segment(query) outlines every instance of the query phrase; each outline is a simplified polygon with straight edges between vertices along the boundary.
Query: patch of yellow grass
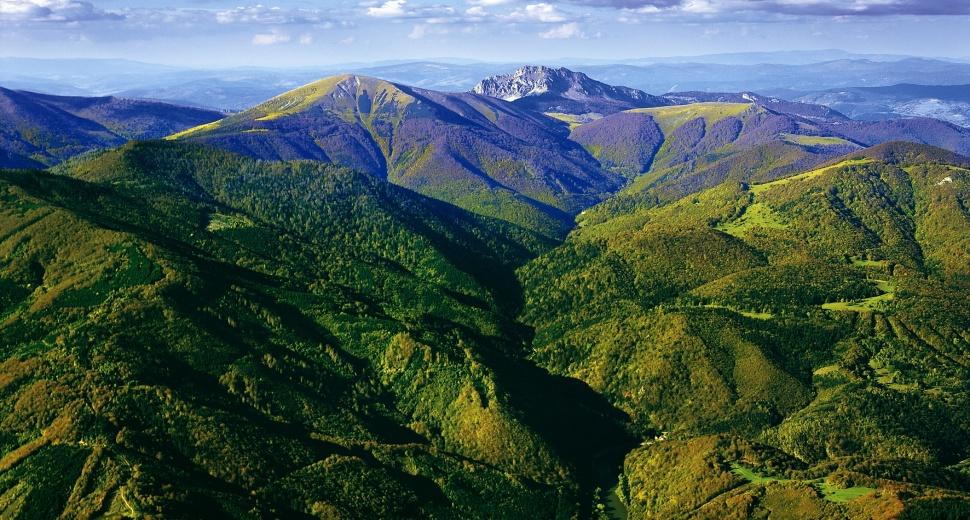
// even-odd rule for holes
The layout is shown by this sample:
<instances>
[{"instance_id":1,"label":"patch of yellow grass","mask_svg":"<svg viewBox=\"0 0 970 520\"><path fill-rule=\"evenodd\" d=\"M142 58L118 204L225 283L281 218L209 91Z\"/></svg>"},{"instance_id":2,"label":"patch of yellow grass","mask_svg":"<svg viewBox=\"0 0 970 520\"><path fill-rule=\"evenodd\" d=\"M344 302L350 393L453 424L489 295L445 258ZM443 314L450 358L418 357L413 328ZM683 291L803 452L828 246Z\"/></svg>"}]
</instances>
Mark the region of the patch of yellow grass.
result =
<instances>
[{"instance_id":1,"label":"patch of yellow grass","mask_svg":"<svg viewBox=\"0 0 970 520\"><path fill-rule=\"evenodd\" d=\"M708 126L727 118L738 116L755 106L750 103L731 103L707 102L682 105L634 109L629 112L650 114L660 127L664 134L669 134L687 122L697 118L703 118Z\"/></svg>"},{"instance_id":2,"label":"patch of yellow grass","mask_svg":"<svg viewBox=\"0 0 970 520\"><path fill-rule=\"evenodd\" d=\"M746 235L749 230L756 228L783 229L788 228L788 223L783 220L771 207L763 203L754 203L747 207L744 213L738 218L725 223L719 224L716 229L740 238Z\"/></svg>"},{"instance_id":3,"label":"patch of yellow grass","mask_svg":"<svg viewBox=\"0 0 970 520\"><path fill-rule=\"evenodd\" d=\"M193 127L171 135L164 138L164 140L175 140L195 134L218 129L224 120L219 120L194 127Z\"/></svg>"},{"instance_id":4,"label":"patch of yellow grass","mask_svg":"<svg viewBox=\"0 0 970 520\"><path fill-rule=\"evenodd\" d=\"M805 146L824 146L847 145L852 145L852 143L842 138L831 136L814 136L784 133L780 135L784 141L793 144Z\"/></svg>"},{"instance_id":5,"label":"patch of yellow grass","mask_svg":"<svg viewBox=\"0 0 970 520\"><path fill-rule=\"evenodd\" d=\"M808 180L819 176L823 174L843 167L866 164L874 162L872 159L852 159L829 166L792 176L761 184L754 184L749 186L749 190L753 193L758 194L775 187L798 181Z\"/></svg>"}]
</instances>

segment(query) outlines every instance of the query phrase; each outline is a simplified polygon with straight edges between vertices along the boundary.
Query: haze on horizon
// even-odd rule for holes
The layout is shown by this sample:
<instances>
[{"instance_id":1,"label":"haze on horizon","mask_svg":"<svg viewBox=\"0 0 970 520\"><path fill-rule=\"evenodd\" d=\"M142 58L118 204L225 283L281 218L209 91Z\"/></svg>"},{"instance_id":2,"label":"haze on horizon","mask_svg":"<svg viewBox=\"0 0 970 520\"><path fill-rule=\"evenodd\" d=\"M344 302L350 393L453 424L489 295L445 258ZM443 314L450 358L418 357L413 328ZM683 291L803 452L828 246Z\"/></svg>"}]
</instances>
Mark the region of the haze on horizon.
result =
<instances>
[{"instance_id":1,"label":"haze on horizon","mask_svg":"<svg viewBox=\"0 0 970 520\"><path fill-rule=\"evenodd\" d=\"M561 59L618 60L651 57L837 48L856 53L966 58L964 49L970 48L970 34L964 29L970 18L970 1L871 0L417 0L379 0L340 2L205 0L156 1L82 0L0 0L0 55L8 57L61 58L118 58L183 66L212 67L252 65L265 66L309 66L353 62L448 57L486 61L535 61Z\"/></svg>"}]
</instances>

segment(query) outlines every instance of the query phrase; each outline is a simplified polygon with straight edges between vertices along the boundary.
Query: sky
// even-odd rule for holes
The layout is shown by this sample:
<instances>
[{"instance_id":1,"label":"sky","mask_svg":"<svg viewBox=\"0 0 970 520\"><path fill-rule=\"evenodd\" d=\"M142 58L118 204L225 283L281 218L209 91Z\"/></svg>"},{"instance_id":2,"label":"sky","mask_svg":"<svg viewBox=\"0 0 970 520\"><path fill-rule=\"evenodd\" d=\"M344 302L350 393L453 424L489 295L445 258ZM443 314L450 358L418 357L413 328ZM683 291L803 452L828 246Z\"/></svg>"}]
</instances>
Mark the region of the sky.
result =
<instances>
[{"instance_id":1,"label":"sky","mask_svg":"<svg viewBox=\"0 0 970 520\"><path fill-rule=\"evenodd\" d=\"M962 58L970 57L970 0L359 0L335 1L259 0L260 4L236 0L129 1L109 0L0 0L0 56L50 58L118 58L191 67L278 66L290 67L448 57L497 62L537 61L564 58L616 60L738 52L827 49L842 49L850 52Z\"/></svg>"}]
</instances>

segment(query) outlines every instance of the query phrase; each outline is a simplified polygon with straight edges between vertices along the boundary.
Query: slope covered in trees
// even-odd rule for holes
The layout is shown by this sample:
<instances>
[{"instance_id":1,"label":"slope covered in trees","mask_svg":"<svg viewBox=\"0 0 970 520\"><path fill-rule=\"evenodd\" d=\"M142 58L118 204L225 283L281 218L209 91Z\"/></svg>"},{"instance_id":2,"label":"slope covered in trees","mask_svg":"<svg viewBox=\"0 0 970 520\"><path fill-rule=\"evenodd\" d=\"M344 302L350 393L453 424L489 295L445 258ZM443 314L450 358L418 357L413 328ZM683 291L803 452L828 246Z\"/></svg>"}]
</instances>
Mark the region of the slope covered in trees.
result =
<instances>
[{"instance_id":1,"label":"slope covered in trees","mask_svg":"<svg viewBox=\"0 0 970 520\"><path fill-rule=\"evenodd\" d=\"M661 206L637 210L580 228L561 246L519 269L526 295L523 320L536 328L532 358L552 372L581 379L629 415L646 442L627 456L621 489L635 518L762 516L838 518L842 517L964 515L970 511L970 482L964 466L970 441L967 358L970 341L970 214L970 160L939 149L904 143L892 143L847 156L828 166L768 182L729 182Z\"/></svg>"},{"instance_id":2,"label":"slope covered in trees","mask_svg":"<svg viewBox=\"0 0 970 520\"><path fill-rule=\"evenodd\" d=\"M263 163L191 144L138 143L61 166L55 173L10 170L0 173L0 267L3 363L0 367L0 501L5 515L25 518L125 516L226 517L569 517L588 508L591 448L624 442L623 417L588 389L551 376L521 359L529 331L515 323L517 284L512 269L551 245L543 238L500 221L480 217L349 170L313 163Z\"/></svg>"}]
</instances>

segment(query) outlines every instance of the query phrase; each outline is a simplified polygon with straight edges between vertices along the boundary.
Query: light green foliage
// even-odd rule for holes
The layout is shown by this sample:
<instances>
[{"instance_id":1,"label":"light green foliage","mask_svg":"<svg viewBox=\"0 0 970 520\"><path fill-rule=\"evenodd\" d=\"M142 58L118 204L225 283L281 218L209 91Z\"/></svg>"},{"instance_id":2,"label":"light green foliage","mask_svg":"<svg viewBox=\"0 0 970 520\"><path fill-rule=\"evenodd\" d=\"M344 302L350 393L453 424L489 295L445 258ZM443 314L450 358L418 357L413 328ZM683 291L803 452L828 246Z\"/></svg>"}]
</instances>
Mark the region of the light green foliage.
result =
<instances>
[{"instance_id":1,"label":"light green foliage","mask_svg":"<svg viewBox=\"0 0 970 520\"><path fill-rule=\"evenodd\" d=\"M254 223L246 216L237 214L232 215L228 215L220 213L214 213L210 215L210 219L206 229L211 232L235 229L240 229L253 227Z\"/></svg>"},{"instance_id":2,"label":"light green foliage","mask_svg":"<svg viewBox=\"0 0 970 520\"><path fill-rule=\"evenodd\" d=\"M562 243L401 189L373 176L314 162L261 162L182 142L139 143L65 164L52 172L0 171L0 483L2 515L27 518L165 517L542 518L600 517L626 508L630 518L875 518L961 516L968 510L970 286L966 172L932 149L892 146L760 185L736 177L687 196L588 221Z\"/></svg>"},{"instance_id":3,"label":"light green foliage","mask_svg":"<svg viewBox=\"0 0 970 520\"><path fill-rule=\"evenodd\" d=\"M745 208L744 212L739 218L720 224L715 228L738 237L743 237L748 231L758 228L786 229L788 225L781 217L766 204L762 203L753 203Z\"/></svg>"},{"instance_id":4,"label":"light green foliage","mask_svg":"<svg viewBox=\"0 0 970 520\"><path fill-rule=\"evenodd\" d=\"M759 194L776 187L783 186L796 182L806 181L817 178L822 175L835 170L853 166L864 165L873 162L869 159L855 159L851 160L841 161L836 164L816 169L806 172L765 183L759 184L754 184L749 187L750 191L755 194Z\"/></svg>"}]
</instances>

